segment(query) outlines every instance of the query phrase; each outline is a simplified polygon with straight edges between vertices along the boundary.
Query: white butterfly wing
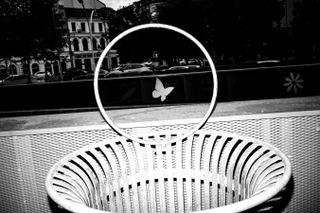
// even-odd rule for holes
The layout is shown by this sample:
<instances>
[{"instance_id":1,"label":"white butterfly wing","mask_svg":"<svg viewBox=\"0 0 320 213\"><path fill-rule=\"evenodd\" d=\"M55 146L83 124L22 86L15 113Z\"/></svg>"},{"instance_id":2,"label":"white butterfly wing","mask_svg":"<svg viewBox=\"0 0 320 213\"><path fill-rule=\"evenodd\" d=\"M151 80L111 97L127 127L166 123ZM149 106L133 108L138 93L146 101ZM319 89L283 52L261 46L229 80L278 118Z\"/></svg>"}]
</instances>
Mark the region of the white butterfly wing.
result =
<instances>
[{"instance_id":1,"label":"white butterfly wing","mask_svg":"<svg viewBox=\"0 0 320 213\"><path fill-rule=\"evenodd\" d=\"M174 88L175 87L170 87L164 88L163 83L159 80L161 79L156 78L155 90L152 92L152 96L155 98L157 98L161 97L161 102L162 102L166 99L166 95L167 96L171 93Z\"/></svg>"},{"instance_id":2,"label":"white butterfly wing","mask_svg":"<svg viewBox=\"0 0 320 213\"><path fill-rule=\"evenodd\" d=\"M158 90L154 90L152 93L153 98L159 98L161 95L159 91Z\"/></svg>"},{"instance_id":3,"label":"white butterfly wing","mask_svg":"<svg viewBox=\"0 0 320 213\"><path fill-rule=\"evenodd\" d=\"M164 88L163 84L159 78L156 78L155 89L155 90L160 91L164 90Z\"/></svg>"},{"instance_id":4,"label":"white butterfly wing","mask_svg":"<svg viewBox=\"0 0 320 213\"><path fill-rule=\"evenodd\" d=\"M166 97L167 96L173 91L174 87L167 87L168 88L165 88L163 93Z\"/></svg>"},{"instance_id":5,"label":"white butterfly wing","mask_svg":"<svg viewBox=\"0 0 320 213\"><path fill-rule=\"evenodd\" d=\"M169 88L165 88L162 92L161 90L160 96L161 94L161 101L163 102L166 98L172 91L174 88L175 87L167 87Z\"/></svg>"}]
</instances>

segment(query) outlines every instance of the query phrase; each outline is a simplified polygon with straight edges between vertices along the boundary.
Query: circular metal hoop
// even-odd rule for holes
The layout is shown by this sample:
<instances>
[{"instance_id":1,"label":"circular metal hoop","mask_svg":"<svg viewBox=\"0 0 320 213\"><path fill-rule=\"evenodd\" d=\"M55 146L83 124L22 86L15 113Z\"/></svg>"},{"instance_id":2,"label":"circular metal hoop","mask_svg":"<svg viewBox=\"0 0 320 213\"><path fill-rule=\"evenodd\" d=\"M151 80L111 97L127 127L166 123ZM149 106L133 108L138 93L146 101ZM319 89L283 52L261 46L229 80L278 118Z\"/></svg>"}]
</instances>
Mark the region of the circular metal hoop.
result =
<instances>
[{"instance_id":1,"label":"circular metal hoop","mask_svg":"<svg viewBox=\"0 0 320 213\"><path fill-rule=\"evenodd\" d=\"M212 59L207 51L201 43L189 33L179 28L170 25L155 23L145 24L136 26L129 29L123 32L116 37L109 43L100 56L95 69L94 76L94 91L95 97L99 110L101 114L105 120L111 127L115 131L119 134L135 142L147 144L152 142L145 141L126 133L117 126L110 118L105 111L101 101L98 87L98 83L99 71L103 61L106 55L111 49L114 44L127 35L133 32L149 28L157 28L170 30L181 34L188 38L196 44L201 50L207 59L209 63L212 72L213 82L213 91L211 100L209 108L205 115L195 127L187 132L172 139L165 141L159 141L158 143L168 144L173 143L179 140L186 138L194 133L202 127L206 122L209 118L215 108L217 95L218 82L217 77L216 70Z\"/></svg>"}]
</instances>

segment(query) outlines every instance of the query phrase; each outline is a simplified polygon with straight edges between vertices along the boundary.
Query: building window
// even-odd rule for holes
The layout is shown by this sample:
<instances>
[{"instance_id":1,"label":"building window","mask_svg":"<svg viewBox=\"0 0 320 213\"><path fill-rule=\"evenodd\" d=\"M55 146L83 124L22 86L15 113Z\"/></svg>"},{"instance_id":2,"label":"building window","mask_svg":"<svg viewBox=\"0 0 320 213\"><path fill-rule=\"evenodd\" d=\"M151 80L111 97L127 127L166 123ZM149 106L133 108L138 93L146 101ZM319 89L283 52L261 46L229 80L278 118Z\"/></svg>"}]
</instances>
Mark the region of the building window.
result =
<instances>
[{"instance_id":1,"label":"building window","mask_svg":"<svg viewBox=\"0 0 320 213\"><path fill-rule=\"evenodd\" d=\"M118 66L118 62L116 57L112 57L111 60L111 64L112 66L110 67L114 68Z\"/></svg>"},{"instance_id":2,"label":"building window","mask_svg":"<svg viewBox=\"0 0 320 213\"><path fill-rule=\"evenodd\" d=\"M76 68L81 69L82 69L82 60L81 59L77 59L76 58L75 63Z\"/></svg>"},{"instance_id":3,"label":"building window","mask_svg":"<svg viewBox=\"0 0 320 213\"><path fill-rule=\"evenodd\" d=\"M17 70L16 66L11 64L9 67L9 71L10 75L14 75L17 74Z\"/></svg>"},{"instance_id":4,"label":"building window","mask_svg":"<svg viewBox=\"0 0 320 213\"><path fill-rule=\"evenodd\" d=\"M92 71L91 66L91 59L84 59L85 70L88 71Z\"/></svg>"},{"instance_id":5,"label":"building window","mask_svg":"<svg viewBox=\"0 0 320 213\"><path fill-rule=\"evenodd\" d=\"M61 62L61 70L62 72L66 72L67 70L67 66L66 62Z\"/></svg>"},{"instance_id":6,"label":"building window","mask_svg":"<svg viewBox=\"0 0 320 213\"><path fill-rule=\"evenodd\" d=\"M92 38L92 40L93 50L97 50L97 40L94 38Z\"/></svg>"},{"instance_id":7,"label":"building window","mask_svg":"<svg viewBox=\"0 0 320 213\"><path fill-rule=\"evenodd\" d=\"M77 39L73 39L73 45L74 51L79 51L79 43Z\"/></svg>"},{"instance_id":8,"label":"building window","mask_svg":"<svg viewBox=\"0 0 320 213\"><path fill-rule=\"evenodd\" d=\"M29 74L29 65L27 64L23 64L23 74Z\"/></svg>"},{"instance_id":9,"label":"building window","mask_svg":"<svg viewBox=\"0 0 320 213\"><path fill-rule=\"evenodd\" d=\"M86 30L85 23L83 22L81 22L81 30L82 32L86 32Z\"/></svg>"},{"instance_id":10,"label":"building window","mask_svg":"<svg viewBox=\"0 0 320 213\"><path fill-rule=\"evenodd\" d=\"M32 66L32 74L34 74L39 71L39 65L37 63L33 63Z\"/></svg>"},{"instance_id":11,"label":"building window","mask_svg":"<svg viewBox=\"0 0 320 213\"><path fill-rule=\"evenodd\" d=\"M51 74L52 74L52 70L51 63L47 62L45 64L45 71L50 73Z\"/></svg>"},{"instance_id":12,"label":"building window","mask_svg":"<svg viewBox=\"0 0 320 213\"><path fill-rule=\"evenodd\" d=\"M74 32L76 31L76 24L77 23L73 22L71 24L71 31Z\"/></svg>"},{"instance_id":13,"label":"building window","mask_svg":"<svg viewBox=\"0 0 320 213\"><path fill-rule=\"evenodd\" d=\"M59 74L59 65L57 61L56 60L53 64L53 67L54 75L58 76Z\"/></svg>"},{"instance_id":14,"label":"building window","mask_svg":"<svg viewBox=\"0 0 320 213\"><path fill-rule=\"evenodd\" d=\"M108 67L108 60L103 60L102 63L102 67L106 69L108 69L109 65Z\"/></svg>"},{"instance_id":15,"label":"building window","mask_svg":"<svg viewBox=\"0 0 320 213\"><path fill-rule=\"evenodd\" d=\"M88 40L85 38L83 38L82 42L84 52L85 51L89 50L88 45Z\"/></svg>"},{"instance_id":16,"label":"building window","mask_svg":"<svg viewBox=\"0 0 320 213\"><path fill-rule=\"evenodd\" d=\"M104 38L101 38L100 41L100 48L103 49L106 47Z\"/></svg>"},{"instance_id":17,"label":"building window","mask_svg":"<svg viewBox=\"0 0 320 213\"><path fill-rule=\"evenodd\" d=\"M99 25L99 32L103 32L103 27L102 23L99 23L98 27Z\"/></svg>"}]
</instances>

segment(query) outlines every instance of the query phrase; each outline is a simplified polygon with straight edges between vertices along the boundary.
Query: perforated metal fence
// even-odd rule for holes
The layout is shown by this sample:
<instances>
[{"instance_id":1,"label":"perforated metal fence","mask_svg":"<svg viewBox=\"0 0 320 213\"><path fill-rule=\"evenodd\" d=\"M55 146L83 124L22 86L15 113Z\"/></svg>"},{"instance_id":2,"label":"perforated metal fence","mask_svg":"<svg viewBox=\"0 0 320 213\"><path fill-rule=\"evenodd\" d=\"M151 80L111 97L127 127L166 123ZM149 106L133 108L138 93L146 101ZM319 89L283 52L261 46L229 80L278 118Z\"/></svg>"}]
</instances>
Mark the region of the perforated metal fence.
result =
<instances>
[{"instance_id":1,"label":"perforated metal fence","mask_svg":"<svg viewBox=\"0 0 320 213\"><path fill-rule=\"evenodd\" d=\"M111 129L105 126L88 126L83 127L7 132L0 132L0 163L1 167L0 184L0 212L55 212L56 206L48 200L45 184L46 175L51 166L64 156L86 145L99 142L103 140L117 136ZM220 130L261 139L276 146L289 157L293 168L293 193L289 204L283 212L320 212L320 206L319 198L320 184L319 174L320 168L320 111L305 111L305 112L266 114L251 116L230 116L211 119L202 129L209 130ZM182 130L193 124L194 120L176 120L159 123L155 122L145 123L133 129L129 123L125 125L129 132L168 130Z\"/></svg>"}]
</instances>

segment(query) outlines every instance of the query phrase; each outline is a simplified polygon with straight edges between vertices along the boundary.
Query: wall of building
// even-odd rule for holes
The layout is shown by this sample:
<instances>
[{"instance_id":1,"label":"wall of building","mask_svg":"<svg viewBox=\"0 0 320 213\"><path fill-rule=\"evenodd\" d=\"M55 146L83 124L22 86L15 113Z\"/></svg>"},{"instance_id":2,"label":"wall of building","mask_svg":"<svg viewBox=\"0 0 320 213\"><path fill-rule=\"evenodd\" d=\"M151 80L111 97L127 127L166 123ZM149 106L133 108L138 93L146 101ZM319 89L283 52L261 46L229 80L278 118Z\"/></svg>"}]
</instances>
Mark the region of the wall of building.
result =
<instances>
[{"instance_id":1,"label":"wall of building","mask_svg":"<svg viewBox=\"0 0 320 213\"><path fill-rule=\"evenodd\" d=\"M30 71L31 75L32 75L39 71L45 71L45 70L49 72L54 76L59 75L58 61L48 60L45 61L43 60L30 59L28 63L24 60L21 58L16 58L13 60L4 60L0 62L0 66L3 66L4 68L8 67L8 75L21 75L26 74Z\"/></svg>"}]
</instances>

